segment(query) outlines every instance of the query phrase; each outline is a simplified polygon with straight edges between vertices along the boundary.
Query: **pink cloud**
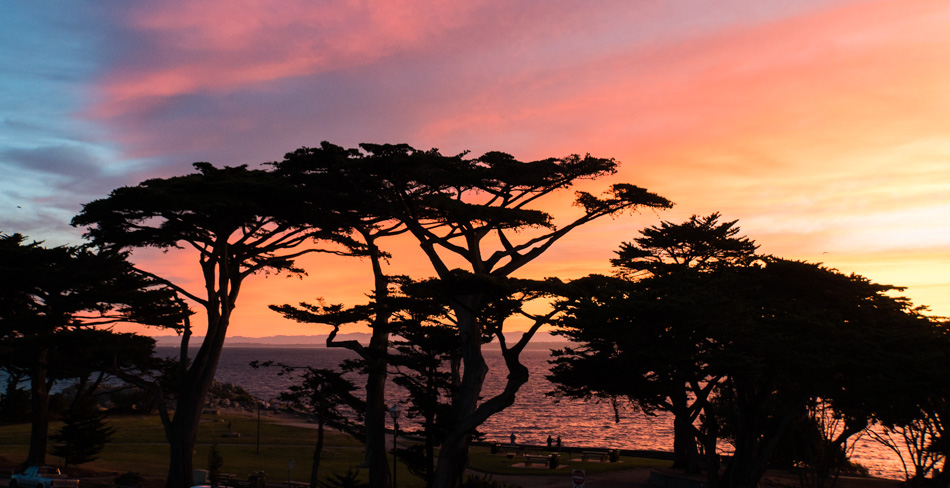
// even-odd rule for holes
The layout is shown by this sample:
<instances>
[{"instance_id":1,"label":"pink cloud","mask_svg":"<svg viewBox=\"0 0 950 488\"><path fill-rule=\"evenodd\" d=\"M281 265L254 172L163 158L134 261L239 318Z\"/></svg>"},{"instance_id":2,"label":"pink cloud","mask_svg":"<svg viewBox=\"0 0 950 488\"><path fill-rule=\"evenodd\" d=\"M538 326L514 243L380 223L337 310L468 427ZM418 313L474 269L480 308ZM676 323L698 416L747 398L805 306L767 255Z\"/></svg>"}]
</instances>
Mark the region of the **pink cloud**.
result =
<instances>
[{"instance_id":1,"label":"pink cloud","mask_svg":"<svg viewBox=\"0 0 950 488\"><path fill-rule=\"evenodd\" d=\"M601 3L596 10L573 2L546 2L543 7L487 0L463 2L416 2L409 0L326 1L316 4L300 0L275 4L248 0L237 2L214 0L188 2L178 1L130 6L122 21L145 44L134 51L102 82L103 102L94 113L105 118L139 110L165 97L201 93L226 93L251 87L266 90L268 82L369 64L394 55L411 53L410 62L435 58L460 68L455 83L463 83L471 70L518 72L519 66L554 65L586 58L594 53L613 52L632 44L654 44L694 32L781 15L797 2L779 3L768 8L747 9L741 1L729 0L700 16L689 13L699 6L690 0L661 5L617 1ZM798 2L807 11L809 2Z\"/></svg>"},{"instance_id":2,"label":"pink cloud","mask_svg":"<svg viewBox=\"0 0 950 488\"><path fill-rule=\"evenodd\" d=\"M913 123L925 124L947 111L929 109L935 98L940 99L949 74L942 61L949 36L945 28L950 11L942 2L921 2L909 7L905 2L885 1L843 7L755 25L739 24L714 32L660 44L630 45L625 51L607 50L603 55L561 66L536 66L533 72L517 72L469 98L458 99L441 117L434 117L423 131L432 140L456 139L455 134L498 134L536 132L550 136L540 143L549 144L551 134L572 134L575 142L589 140L616 148L619 144L646 144L665 148L699 141L750 140L763 133L824 132L833 124L840 124L829 133L844 141L865 130L869 139L891 128L880 121L912 113Z\"/></svg>"},{"instance_id":3,"label":"pink cloud","mask_svg":"<svg viewBox=\"0 0 950 488\"><path fill-rule=\"evenodd\" d=\"M135 110L137 106L163 97L204 92L224 93L275 80L364 64L400 51L423 48L430 36L457 27L480 2L424 4L410 1L322 2L317 9L312 2L302 1L275 4L255 1L233 2L228 1L166 2L143 5L130 11L126 20L128 26L149 41L152 52L137 53L144 59L131 61L108 75L102 86L105 100L94 112L101 117L109 117Z\"/></svg>"},{"instance_id":4,"label":"pink cloud","mask_svg":"<svg viewBox=\"0 0 950 488\"><path fill-rule=\"evenodd\" d=\"M123 66L107 77L102 117L131 113L169 96L275 90L273 81L349 69L365 84L359 96L386 89L387 103L353 115L352 106L380 101L351 100L341 111L360 132L349 137L372 140L376 134L446 151L501 149L524 160L586 151L624 161L619 179L642 185L677 202L677 208L658 218L675 221L720 210L770 251L789 258L821 260L876 279L901 284L924 283L921 273L902 280L897 247L914 246L915 271L925 272L927 259L944 260L950 240L933 210L947 206L950 139L944 132L950 125L950 69L945 60L950 38L950 9L944 1L849 2L787 15L763 15L750 20L741 12L714 13L724 18L701 26L695 13L670 22L668 12L643 7L633 16L629 7L590 13L567 22L575 12L562 5L540 16L486 3L463 6L335 2L316 10L304 2L281 6L207 2L149 5L129 16L130 25L149 36L156 56ZM612 250L658 219L656 215L596 223L565 239L525 272L529 276L581 275L585 270L604 271ZM350 262L333 261L324 266L331 279L252 281L241 304L241 328L271 321L270 296L326 296L329 301L359 302L362 288L335 286L363 273ZM310 120L297 119L260 137L279 153L294 147L275 142L278 131L299 130L296 141L313 145L326 135L313 127L342 124L320 112ZM215 125L197 141L173 143L224 147L244 131L219 129L258 121L210 116ZM418 274L412 254L395 253L399 267ZM155 134L131 131L122 139L143 146ZM316 113L334 99L331 93L309 102ZM565 199L553 203L557 215L570 210ZM887 256L888 274L872 261ZM941 246L942 252L916 251L926 245Z\"/></svg>"}]
</instances>

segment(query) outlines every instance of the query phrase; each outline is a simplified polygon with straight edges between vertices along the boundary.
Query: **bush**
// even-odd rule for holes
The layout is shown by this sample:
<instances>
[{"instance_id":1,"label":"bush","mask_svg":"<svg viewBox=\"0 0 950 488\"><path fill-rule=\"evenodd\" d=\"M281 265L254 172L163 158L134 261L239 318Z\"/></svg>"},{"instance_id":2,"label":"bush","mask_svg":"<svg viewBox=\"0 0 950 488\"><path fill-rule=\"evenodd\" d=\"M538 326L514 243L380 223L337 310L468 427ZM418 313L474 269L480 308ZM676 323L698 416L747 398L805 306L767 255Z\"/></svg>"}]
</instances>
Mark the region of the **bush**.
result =
<instances>
[{"instance_id":1,"label":"bush","mask_svg":"<svg viewBox=\"0 0 950 488\"><path fill-rule=\"evenodd\" d=\"M105 415L99 411L93 399L89 398L81 398L74 401L63 417L63 425L56 433L48 438L55 443L49 447L49 454L63 458L65 466L82 464L96 460L106 444L110 441L115 430L105 423Z\"/></svg>"},{"instance_id":2,"label":"bush","mask_svg":"<svg viewBox=\"0 0 950 488\"><path fill-rule=\"evenodd\" d=\"M31 399L29 391L21 389L9 390L0 403L0 423L5 424L9 424L27 422L31 419Z\"/></svg>"},{"instance_id":3,"label":"bush","mask_svg":"<svg viewBox=\"0 0 950 488\"><path fill-rule=\"evenodd\" d=\"M49 394L48 403L48 413L51 419L59 419L64 417L70 406L70 399L62 393Z\"/></svg>"},{"instance_id":4,"label":"bush","mask_svg":"<svg viewBox=\"0 0 950 488\"><path fill-rule=\"evenodd\" d=\"M250 488L266 488L266 473L263 471L259 471L248 474L248 479Z\"/></svg>"},{"instance_id":5,"label":"bush","mask_svg":"<svg viewBox=\"0 0 950 488\"><path fill-rule=\"evenodd\" d=\"M358 479L358 472L350 467L345 475L340 475L335 473L326 482L319 482L320 487L325 488L367 488L369 483L361 483Z\"/></svg>"},{"instance_id":6,"label":"bush","mask_svg":"<svg viewBox=\"0 0 950 488\"><path fill-rule=\"evenodd\" d=\"M129 386L104 393L106 400L111 406L110 410L115 412L126 413L150 413L155 406L153 397L145 390L137 387Z\"/></svg>"},{"instance_id":7,"label":"bush","mask_svg":"<svg viewBox=\"0 0 950 488\"><path fill-rule=\"evenodd\" d=\"M217 443L213 443L210 448L208 454L208 470L211 486L218 486L220 479L220 470L224 463L223 457L220 453Z\"/></svg>"},{"instance_id":8,"label":"bush","mask_svg":"<svg viewBox=\"0 0 950 488\"><path fill-rule=\"evenodd\" d=\"M139 473L130 471L119 475L114 478L114 482L118 487L138 488L142 486L145 478Z\"/></svg>"}]
</instances>

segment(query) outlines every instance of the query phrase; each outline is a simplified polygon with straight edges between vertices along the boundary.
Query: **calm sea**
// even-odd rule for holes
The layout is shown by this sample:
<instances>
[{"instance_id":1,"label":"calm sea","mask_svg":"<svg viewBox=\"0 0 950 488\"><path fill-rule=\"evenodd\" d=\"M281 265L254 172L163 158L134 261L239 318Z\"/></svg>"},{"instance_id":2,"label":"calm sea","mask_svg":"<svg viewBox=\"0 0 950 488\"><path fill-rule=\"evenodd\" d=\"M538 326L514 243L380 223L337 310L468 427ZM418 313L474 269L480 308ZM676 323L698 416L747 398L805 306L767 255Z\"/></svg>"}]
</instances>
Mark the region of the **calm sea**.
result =
<instances>
[{"instance_id":1,"label":"calm sea","mask_svg":"<svg viewBox=\"0 0 950 488\"><path fill-rule=\"evenodd\" d=\"M549 349L523 351L522 362L531 372L530 380L519 390L516 401L512 406L489 419L479 430L485 433L487 439L508 442L511 433L515 434L519 443L544 444L548 435L561 437L564 445L669 451L672 446L672 418L664 414L652 416L637 412L624 412L619 423L614 421L613 409L606 403L587 403L576 400L554 400L544 394L554 388L545 378L548 371ZM277 375L277 368L252 368L249 364L253 360L282 362L289 365L334 368L343 360L356 357L353 353L345 349L257 347L225 347L215 376L218 381L239 385L261 399L273 399L296 381L293 377ZM869 439L860 439L851 458L866 467L872 475L903 480L903 472L899 459L891 451ZM484 393L486 397L502 390L506 369L499 353L485 357L490 369ZM391 387L387 393L390 405L402 399L401 392ZM175 356L175 347L158 347L158 353L164 356ZM353 378L359 386L360 380ZM401 426L408 420L402 419Z\"/></svg>"}]
</instances>

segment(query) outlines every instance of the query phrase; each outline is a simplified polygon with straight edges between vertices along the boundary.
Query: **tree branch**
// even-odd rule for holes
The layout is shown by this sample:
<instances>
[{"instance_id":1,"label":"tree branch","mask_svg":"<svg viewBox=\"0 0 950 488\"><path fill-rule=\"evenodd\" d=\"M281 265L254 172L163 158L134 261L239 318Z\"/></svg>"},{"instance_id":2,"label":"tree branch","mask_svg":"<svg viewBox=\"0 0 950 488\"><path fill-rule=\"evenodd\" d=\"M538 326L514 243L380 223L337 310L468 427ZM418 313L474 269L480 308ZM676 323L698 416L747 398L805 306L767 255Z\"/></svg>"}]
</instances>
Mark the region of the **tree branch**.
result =
<instances>
[{"instance_id":1,"label":"tree branch","mask_svg":"<svg viewBox=\"0 0 950 488\"><path fill-rule=\"evenodd\" d=\"M208 306L207 300L200 298L168 280L152 273L141 269L137 267L132 267L135 271L154 279L178 292L192 300L206 307Z\"/></svg>"}]
</instances>

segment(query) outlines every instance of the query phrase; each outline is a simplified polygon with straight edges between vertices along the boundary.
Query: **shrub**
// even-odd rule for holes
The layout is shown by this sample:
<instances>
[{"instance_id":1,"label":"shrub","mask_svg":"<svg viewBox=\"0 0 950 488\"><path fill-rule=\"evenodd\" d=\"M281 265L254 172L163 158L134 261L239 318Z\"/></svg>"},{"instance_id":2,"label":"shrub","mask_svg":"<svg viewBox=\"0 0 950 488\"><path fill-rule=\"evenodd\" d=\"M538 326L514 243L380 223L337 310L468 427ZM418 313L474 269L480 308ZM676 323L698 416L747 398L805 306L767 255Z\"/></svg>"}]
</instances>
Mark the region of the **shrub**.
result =
<instances>
[{"instance_id":1,"label":"shrub","mask_svg":"<svg viewBox=\"0 0 950 488\"><path fill-rule=\"evenodd\" d=\"M217 443L213 443L210 448L208 454L208 470L211 486L218 486L220 479L220 470L224 463L223 458L219 451Z\"/></svg>"},{"instance_id":2,"label":"shrub","mask_svg":"<svg viewBox=\"0 0 950 488\"><path fill-rule=\"evenodd\" d=\"M350 467L345 475L341 475L334 473L327 481L319 483L320 487L325 488L367 488L369 483L363 483L358 480L358 472Z\"/></svg>"},{"instance_id":3,"label":"shrub","mask_svg":"<svg viewBox=\"0 0 950 488\"><path fill-rule=\"evenodd\" d=\"M22 389L17 389L13 390L8 390L0 402L0 423L7 424L26 422L30 421L31 403L30 392Z\"/></svg>"},{"instance_id":4,"label":"shrub","mask_svg":"<svg viewBox=\"0 0 950 488\"><path fill-rule=\"evenodd\" d=\"M139 473L130 471L125 473L121 474L114 478L114 482L118 487L137 488L142 486L145 478Z\"/></svg>"},{"instance_id":5,"label":"shrub","mask_svg":"<svg viewBox=\"0 0 950 488\"><path fill-rule=\"evenodd\" d=\"M105 415L99 411L93 399L85 398L74 401L63 417L63 425L56 434L49 436L50 440L56 443L49 448L50 454L63 458L65 466L87 463L97 459L106 444L110 441L115 430L105 423Z\"/></svg>"}]
</instances>

